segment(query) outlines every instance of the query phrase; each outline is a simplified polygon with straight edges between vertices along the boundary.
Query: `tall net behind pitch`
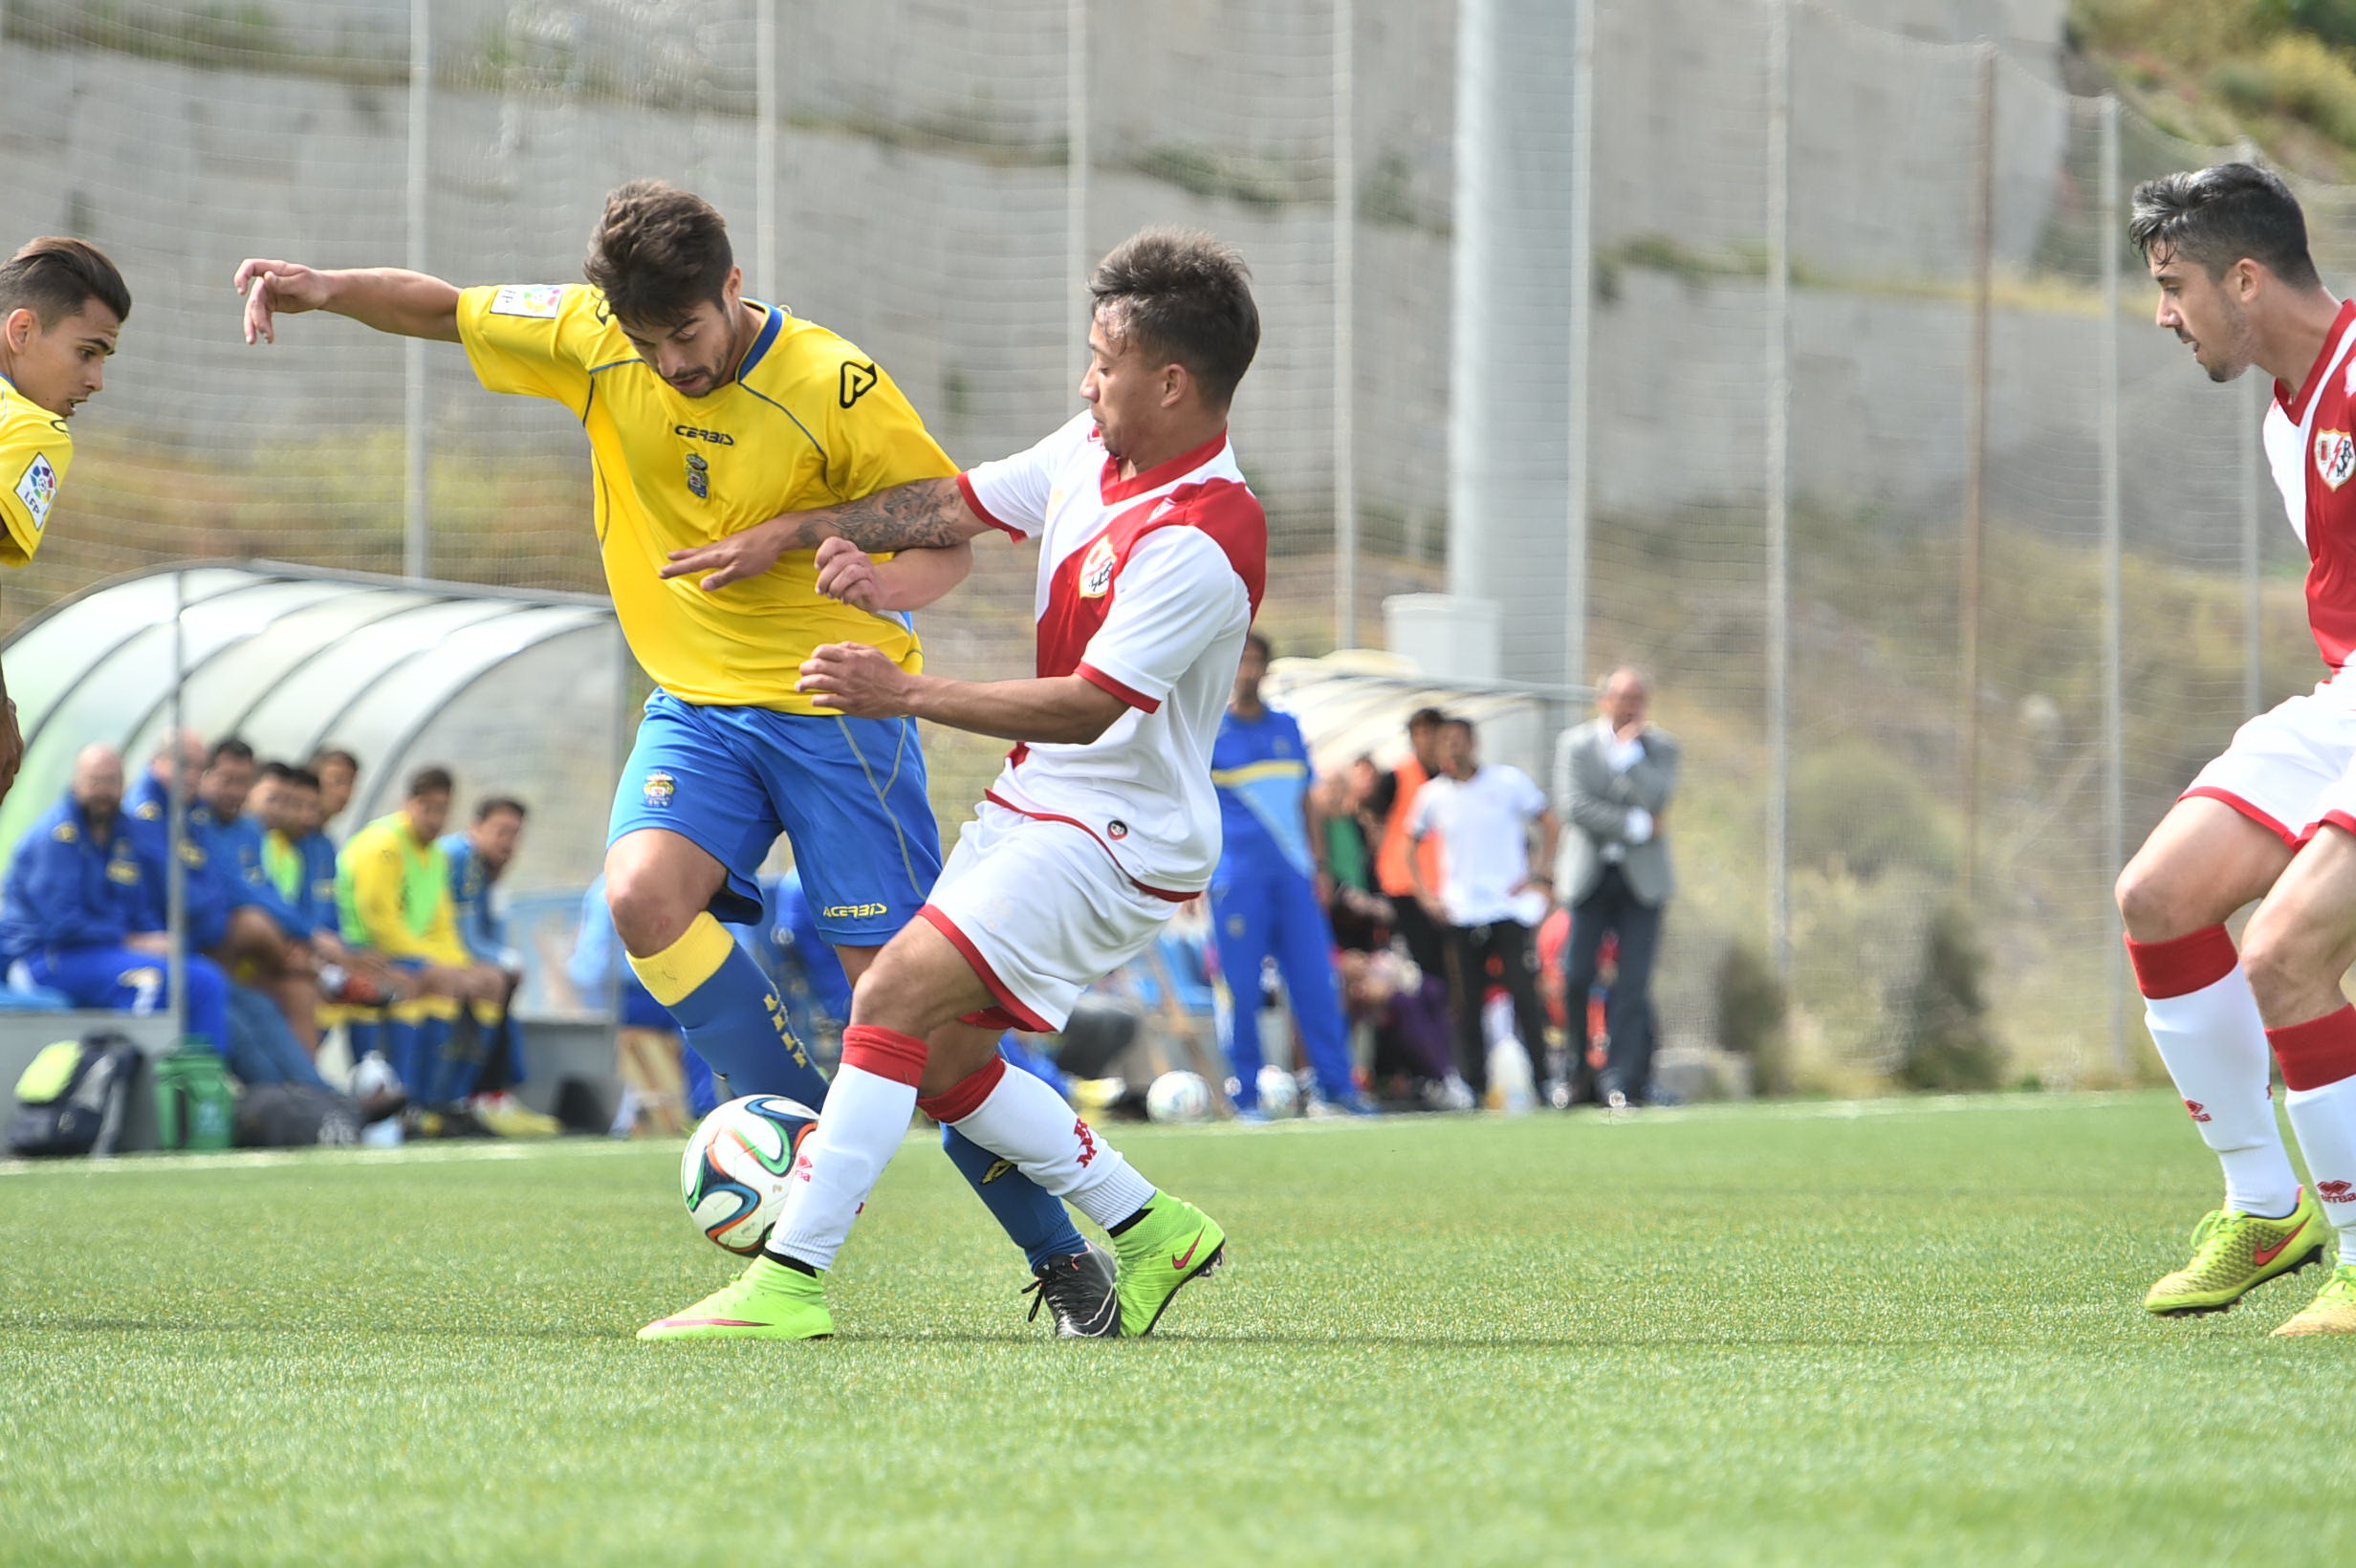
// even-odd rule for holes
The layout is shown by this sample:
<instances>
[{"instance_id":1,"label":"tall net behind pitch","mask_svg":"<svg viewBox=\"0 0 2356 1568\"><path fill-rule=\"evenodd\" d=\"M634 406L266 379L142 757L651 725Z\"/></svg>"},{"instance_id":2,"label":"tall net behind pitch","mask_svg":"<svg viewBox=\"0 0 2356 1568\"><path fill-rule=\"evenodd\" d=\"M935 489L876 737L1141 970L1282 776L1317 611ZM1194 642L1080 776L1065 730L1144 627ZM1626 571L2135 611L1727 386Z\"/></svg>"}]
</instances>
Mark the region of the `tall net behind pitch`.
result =
<instances>
[{"instance_id":1,"label":"tall net behind pitch","mask_svg":"<svg viewBox=\"0 0 2356 1568\"><path fill-rule=\"evenodd\" d=\"M38 563L0 580L0 631L101 577L186 557L256 556L528 589L598 589L583 439L560 408L482 392L452 346L422 355L341 320L290 320L275 349L241 345L229 272L248 253L338 265L416 263L465 283L573 279L602 192L644 173L699 188L727 211L751 291L842 332L892 373L961 463L1024 446L1076 409L1085 264L1146 221L1210 228L1254 263L1267 335L1235 416L1236 446L1271 514L1275 558L1264 621L1285 653L1378 641L1385 596L1445 586L1449 530L1513 526L1447 515L1457 7L1395 0L1229 0L1149 10L1085 0L340 0L0 2L0 205L10 236L87 233L122 262L139 302L106 393L76 424L77 462ZM1662 1024L1679 1048L1728 1039L1762 971L1788 990L1801 1082L1861 1087L1979 1028L2003 1047L1996 1078L2085 1081L2147 1073L2108 897L2117 864L2243 716L2313 680L2297 583L2303 564L2256 449L2262 387L2213 388L2148 317L2149 285L2119 234L2136 180L2216 159L2105 100L2064 90L2061 4L2005 8L2029 37L1958 44L1936 0L1596 0L1592 94L1586 464L1585 677L1621 659L1650 665L1688 766L1670 828L1684 880L1659 977ZM925 626L941 667L1012 675L1028 660L1031 555L985 541L971 589ZM2327 279L2348 278L2356 193L2298 182ZM942 734L933 740L936 804L953 817L989 776L998 747ZM1554 680L1575 628L1516 611L1506 627L1507 674ZM1562 540L1500 534L1491 559L1558 560ZM1531 603L1569 603L1572 581L1537 570ZM1788 289L1769 275L1778 212L1788 222ZM1780 395L1785 463L1769 449Z\"/></svg>"}]
</instances>

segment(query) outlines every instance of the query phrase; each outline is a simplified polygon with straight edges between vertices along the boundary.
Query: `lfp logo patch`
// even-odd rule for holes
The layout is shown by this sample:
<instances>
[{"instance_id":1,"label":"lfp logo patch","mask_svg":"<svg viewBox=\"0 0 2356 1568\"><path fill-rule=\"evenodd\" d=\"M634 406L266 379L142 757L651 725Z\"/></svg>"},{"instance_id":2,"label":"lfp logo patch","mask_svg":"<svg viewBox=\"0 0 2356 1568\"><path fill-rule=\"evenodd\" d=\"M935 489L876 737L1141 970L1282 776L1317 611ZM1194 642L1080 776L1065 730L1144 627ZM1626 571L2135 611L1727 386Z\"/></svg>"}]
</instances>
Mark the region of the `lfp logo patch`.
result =
<instances>
[{"instance_id":1,"label":"lfp logo patch","mask_svg":"<svg viewBox=\"0 0 2356 1568\"><path fill-rule=\"evenodd\" d=\"M676 783L673 775L664 771L656 770L647 774L643 787L643 800L649 808L666 809L670 807L676 795Z\"/></svg>"},{"instance_id":2,"label":"lfp logo patch","mask_svg":"<svg viewBox=\"0 0 2356 1568\"><path fill-rule=\"evenodd\" d=\"M36 534L43 528L56 495L58 485L55 469L44 454L36 453L15 485L15 493L28 510Z\"/></svg>"},{"instance_id":3,"label":"lfp logo patch","mask_svg":"<svg viewBox=\"0 0 2356 1568\"><path fill-rule=\"evenodd\" d=\"M564 285L510 285L497 289L490 308L491 314L532 317L552 318L556 316L563 300Z\"/></svg>"},{"instance_id":4,"label":"lfp logo patch","mask_svg":"<svg viewBox=\"0 0 2356 1568\"><path fill-rule=\"evenodd\" d=\"M2346 431L2326 429L2318 432L2315 441L2315 461L2318 474L2334 492L2352 476L2356 476L2356 437Z\"/></svg>"}]
</instances>

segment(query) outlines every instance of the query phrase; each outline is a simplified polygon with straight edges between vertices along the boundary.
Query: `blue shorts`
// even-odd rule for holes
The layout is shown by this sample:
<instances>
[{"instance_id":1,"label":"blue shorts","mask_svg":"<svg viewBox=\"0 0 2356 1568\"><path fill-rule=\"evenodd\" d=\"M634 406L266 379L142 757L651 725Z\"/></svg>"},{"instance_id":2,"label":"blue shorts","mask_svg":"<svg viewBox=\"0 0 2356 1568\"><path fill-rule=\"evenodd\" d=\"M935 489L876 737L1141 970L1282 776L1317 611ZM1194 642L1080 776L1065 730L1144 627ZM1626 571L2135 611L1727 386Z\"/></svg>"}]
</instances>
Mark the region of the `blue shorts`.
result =
<instances>
[{"instance_id":1,"label":"blue shorts","mask_svg":"<svg viewBox=\"0 0 2356 1568\"><path fill-rule=\"evenodd\" d=\"M659 690L650 698L615 799L607 843L641 829L658 828L685 836L720 860L729 876L709 908L722 922L753 925L763 913L756 875L780 831L788 838L819 932L830 945L880 947L914 916L942 868L938 830L927 797L926 770L914 721L794 714L751 707L696 707Z\"/></svg>"}]
</instances>

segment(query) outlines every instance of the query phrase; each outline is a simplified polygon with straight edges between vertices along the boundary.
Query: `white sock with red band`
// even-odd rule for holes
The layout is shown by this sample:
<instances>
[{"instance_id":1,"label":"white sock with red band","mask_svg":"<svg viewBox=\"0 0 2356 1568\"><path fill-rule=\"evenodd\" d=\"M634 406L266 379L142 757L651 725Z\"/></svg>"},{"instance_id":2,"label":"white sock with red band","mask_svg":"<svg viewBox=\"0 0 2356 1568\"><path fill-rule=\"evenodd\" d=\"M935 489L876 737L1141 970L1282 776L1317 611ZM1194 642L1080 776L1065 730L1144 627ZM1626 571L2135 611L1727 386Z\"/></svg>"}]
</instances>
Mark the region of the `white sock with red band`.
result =
<instances>
[{"instance_id":1,"label":"white sock with red band","mask_svg":"<svg viewBox=\"0 0 2356 1568\"><path fill-rule=\"evenodd\" d=\"M844 1031L842 1064L831 1083L817 1126L805 1137L794 1165L783 1210L763 1251L772 1257L828 1270L878 1179L907 1133L927 1054L926 1042L893 1031L856 1024Z\"/></svg>"},{"instance_id":2,"label":"white sock with red band","mask_svg":"<svg viewBox=\"0 0 2356 1568\"><path fill-rule=\"evenodd\" d=\"M1155 1196L1155 1188L1075 1113L1056 1091L1029 1073L1007 1070L1003 1059L994 1059L941 1095L920 1101L920 1107L986 1149L1014 1163L1024 1174L1047 1191L1073 1204L1100 1227L1108 1229L1134 1214Z\"/></svg>"},{"instance_id":3,"label":"white sock with red band","mask_svg":"<svg viewBox=\"0 0 2356 1568\"><path fill-rule=\"evenodd\" d=\"M2356 1232L2356 1008L2344 1007L2316 1020L2267 1032L2288 1086L2287 1110L2324 1213L2340 1237L2339 1260L2356 1263L2350 1233Z\"/></svg>"},{"instance_id":4,"label":"white sock with red band","mask_svg":"<svg viewBox=\"0 0 2356 1568\"><path fill-rule=\"evenodd\" d=\"M2147 1006L2146 1021L2151 1037L2202 1139L2220 1160L2226 1183L2225 1206L2242 1212L2280 1217L2297 1205L2299 1182L2283 1145L2270 1098L2268 1037L2229 934L2220 925L2169 942L2126 944Z\"/></svg>"}]
</instances>

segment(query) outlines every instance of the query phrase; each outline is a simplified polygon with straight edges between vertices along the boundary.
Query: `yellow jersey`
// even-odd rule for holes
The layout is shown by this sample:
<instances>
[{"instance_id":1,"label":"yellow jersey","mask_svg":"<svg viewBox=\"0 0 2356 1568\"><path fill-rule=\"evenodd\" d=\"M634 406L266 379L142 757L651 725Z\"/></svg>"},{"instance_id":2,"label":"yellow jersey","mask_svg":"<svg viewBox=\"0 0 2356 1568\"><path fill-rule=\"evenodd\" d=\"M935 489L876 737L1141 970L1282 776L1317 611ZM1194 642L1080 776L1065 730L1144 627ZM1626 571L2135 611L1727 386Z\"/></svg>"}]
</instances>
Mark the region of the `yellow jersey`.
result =
<instances>
[{"instance_id":1,"label":"yellow jersey","mask_svg":"<svg viewBox=\"0 0 2356 1568\"><path fill-rule=\"evenodd\" d=\"M844 338L772 306L733 381L701 399L681 396L643 360L609 315L600 292L587 285L515 285L464 290L457 313L460 335L477 378L491 390L559 401L580 419L592 447L596 525L608 587L626 639L643 667L661 687L688 704L766 708L798 714L823 711L793 689L801 664L818 645L843 641L874 644L908 670L921 667L921 648L909 616L865 613L818 593L814 552L789 553L769 573L707 593L692 576L662 579L671 550L700 546L784 512L826 507L915 480L952 476L957 470L887 376Z\"/></svg>"},{"instance_id":2,"label":"yellow jersey","mask_svg":"<svg viewBox=\"0 0 2356 1568\"><path fill-rule=\"evenodd\" d=\"M355 833L338 856L337 895L342 938L349 944L370 947L388 956L461 968L471 962L457 932L446 853L434 842L420 843L404 812L398 811L369 823Z\"/></svg>"},{"instance_id":3,"label":"yellow jersey","mask_svg":"<svg viewBox=\"0 0 2356 1568\"><path fill-rule=\"evenodd\" d=\"M38 548L73 452L66 422L25 397L5 378L0 376L0 566L20 567L30 562Z\"/></svg>"}]
</instances>

